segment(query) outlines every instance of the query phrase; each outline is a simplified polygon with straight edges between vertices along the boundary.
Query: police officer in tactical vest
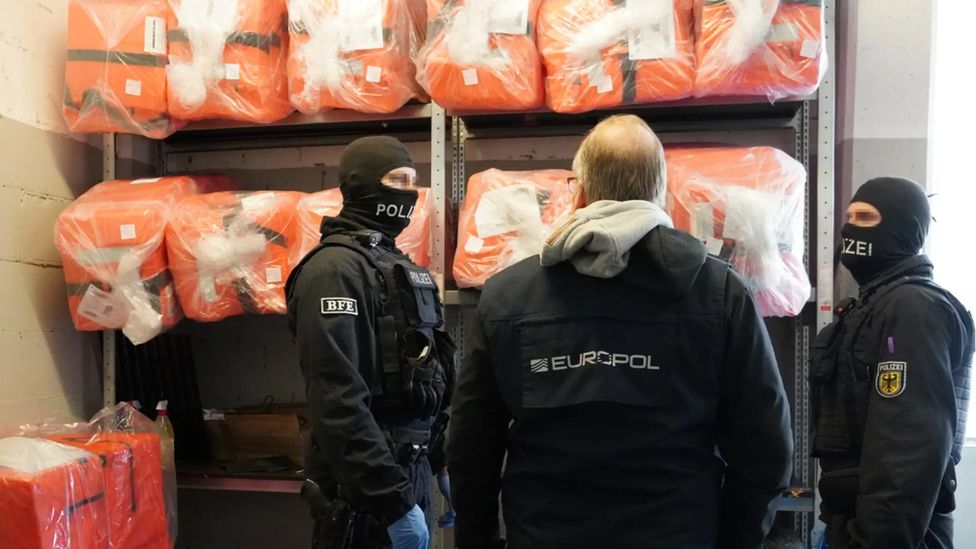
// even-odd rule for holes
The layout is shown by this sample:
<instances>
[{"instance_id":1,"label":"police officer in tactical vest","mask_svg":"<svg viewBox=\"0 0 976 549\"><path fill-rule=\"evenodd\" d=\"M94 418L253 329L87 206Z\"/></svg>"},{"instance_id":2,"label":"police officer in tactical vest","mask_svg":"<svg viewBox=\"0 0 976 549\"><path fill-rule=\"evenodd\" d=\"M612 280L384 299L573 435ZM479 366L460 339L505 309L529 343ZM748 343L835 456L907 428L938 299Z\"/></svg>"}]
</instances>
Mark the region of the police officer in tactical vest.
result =
<instances>
[{"instance_id":1,"label":"police officer in tactical vest","mask_svg":"<svg viewBox=\"0 0 976 549\"><path fill-rule=\"evenodd\" d=\"M288 315L299 349L299 358L306 385L309 418L312 423L313 445L302 495L310 503L316 524L314 549L362 549L366 548L427 549L429 541L426 513L431 509L432 473L427 459L433 431L444 431L434 424L443 420L454 378L453 344L443 329L442 308L432 276L396 249L394 238L408 225L418 196L415 189L416 173L404 145L391 137L370 137L353 141L343 153L338 171L344 207L336 217L323 219L321 243L295 268L287 284Z\"/></svg>"},{"instance_id":2,"label":"police officer in tactical vest","mask_svg":"<svg viewBox=\"0 0 976 549\"><path fill-rule=\"evenodd\" d=\"M869 180L854 194L842 232L840 259L859 285L859 298L845 300L837 308L838 319L817 337L810 377L814 412L813 453L821 462L822 519L828 524L827 537L831 549L943 549L952 547L955 473L964 440L974 340L973 318L951 294L933 283L933 265L921 252L930 224L929 203L921 187L906 179L886 177Z\"/></svg>"}]
</instances>

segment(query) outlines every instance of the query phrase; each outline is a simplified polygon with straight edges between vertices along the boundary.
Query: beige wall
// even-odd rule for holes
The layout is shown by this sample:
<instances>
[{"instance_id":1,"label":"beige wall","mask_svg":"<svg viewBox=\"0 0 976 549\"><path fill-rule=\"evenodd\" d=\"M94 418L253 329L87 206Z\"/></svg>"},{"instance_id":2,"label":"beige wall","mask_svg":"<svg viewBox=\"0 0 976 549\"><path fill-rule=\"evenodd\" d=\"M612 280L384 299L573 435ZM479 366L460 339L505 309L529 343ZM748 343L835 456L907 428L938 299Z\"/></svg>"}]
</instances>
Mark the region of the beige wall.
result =
<instances>
[{"instance_id":1,"label":"beige wall","mask_svg":"<svg viewBox=\"0 0 976 549\"><path fill-rule=\"evenodd\" d=\"M58 214L100 175L100 153L87 139L68 136L60 117L59 99L62 95L66 0L43 0L35 2L6 1L0 23L0 226L0 437L26 422L75 420L88 417L100 404L100 387L97 370L97 336L74 331L68 314L60 260L53 243L53 227Z\"/></svg>"}]
</instances>

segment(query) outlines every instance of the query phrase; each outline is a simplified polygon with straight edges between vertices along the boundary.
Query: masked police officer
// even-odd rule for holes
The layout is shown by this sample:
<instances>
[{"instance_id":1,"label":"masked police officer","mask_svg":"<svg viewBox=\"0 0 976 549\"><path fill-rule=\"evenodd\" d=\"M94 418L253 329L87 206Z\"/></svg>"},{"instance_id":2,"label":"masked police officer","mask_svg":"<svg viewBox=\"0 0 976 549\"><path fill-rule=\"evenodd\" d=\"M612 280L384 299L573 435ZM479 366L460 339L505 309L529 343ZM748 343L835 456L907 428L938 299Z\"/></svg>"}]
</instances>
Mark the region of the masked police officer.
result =
<instances>
[{"instance_id":1,"label":"masked police officer","mask_svg":"<svg viewBox=\"0 0 976 549\"><path fill-rule=\"evenodd\" d=\"M815 418L813 449L821 464L822 519L828 524L827 536L831 549L863 548L878 549L951 548L956 465L960 460L967 412L974 333L972 317L951 294L932 282L933 265L920 252L929 228L930 212L927 198L918 184L902 178L879 178L866 182L854 195L842 233L840 259L859 285L859 296L837 305L838 320L819 335L813 358L812 383Z\"/></svg>"},{"instance_id":2,"label":"masked police officer","mask_svg":"<svg viewBox=\"0 0 976 549\"><path fill-rule=\"evenodd\" d=\"M443 330L442 309L432 275L398 251L393 240L409 223L418 194L414 188L417 176L405 146L391 137L372 137L355 140L343 153L338 171L344 203L337 217L323 219L321 244L301 261L290 277L287 288L289 322L299 348L299 358L306 384L308 409L313 429L313 443L303 495L313 509L316 549L376 548L392 546L396 549L427 549L429 541L426 515L432 498L432 476L427 454L433 425L446 407L453 382L453 343Z\"/></svg>"}]
</instances>

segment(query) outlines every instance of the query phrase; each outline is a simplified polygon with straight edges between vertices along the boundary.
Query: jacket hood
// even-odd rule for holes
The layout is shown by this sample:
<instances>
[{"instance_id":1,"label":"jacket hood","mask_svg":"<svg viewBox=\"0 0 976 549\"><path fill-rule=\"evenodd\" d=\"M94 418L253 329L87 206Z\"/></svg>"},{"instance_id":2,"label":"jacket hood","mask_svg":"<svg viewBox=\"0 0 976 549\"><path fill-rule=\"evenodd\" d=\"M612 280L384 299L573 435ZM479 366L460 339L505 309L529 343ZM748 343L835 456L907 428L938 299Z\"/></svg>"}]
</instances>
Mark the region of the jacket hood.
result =
<instances>
[{"instance_id":1,"label":"jacket hood","mask_svg":"<svg viewBox=\"0 0 976 549\"><path fill-rule=\"evenodd\" d=\"M553 232L543 248L541 262L543 266L551 266L568 261L580 274L601 278L617 277L665 296L678 297L685 295L690 289L707 256L704 246L693 237L685 233L673 230L671 219L660 206L646 201L599 201L575 212Z\"/></svg>"}]
</instances>

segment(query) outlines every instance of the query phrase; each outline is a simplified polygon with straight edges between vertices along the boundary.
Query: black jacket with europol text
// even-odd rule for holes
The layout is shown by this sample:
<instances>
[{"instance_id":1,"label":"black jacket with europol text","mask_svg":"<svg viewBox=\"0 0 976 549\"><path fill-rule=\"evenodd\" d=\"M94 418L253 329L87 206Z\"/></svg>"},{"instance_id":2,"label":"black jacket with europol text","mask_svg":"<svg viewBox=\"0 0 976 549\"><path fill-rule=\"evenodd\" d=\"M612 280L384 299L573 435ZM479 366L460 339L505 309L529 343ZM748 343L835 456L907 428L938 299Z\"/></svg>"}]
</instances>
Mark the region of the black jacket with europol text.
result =
<instances>
[{"instance_id":1,"label":"black jacket with europol text","mask_svg":"<svg viewBox=\"0 0 976 549\"><path fill-rule=\"evenodd\" d=\"M537 256L524 260L487 281L471 329L453 410L448 455L457 519L456 532L459 549L488 548L498 536L498 495L500 491L509 549L628 548L693 549L724 548L759 548L773 521L775 502L789 483L793 453L788 402L766 328L742 279L726 263L707 255L702 244L689 235L661 226L650 231L631 249L625 271L609 279L580 274L569 262L543 268Z\"/></svg>"}]
</instances>

